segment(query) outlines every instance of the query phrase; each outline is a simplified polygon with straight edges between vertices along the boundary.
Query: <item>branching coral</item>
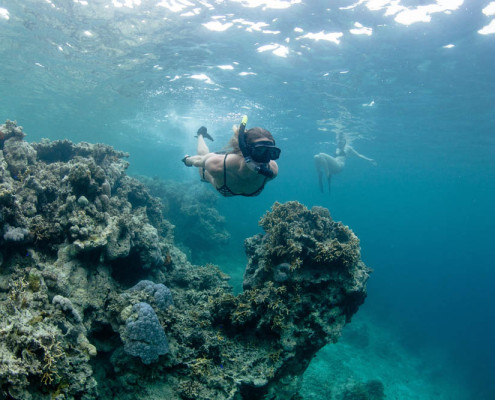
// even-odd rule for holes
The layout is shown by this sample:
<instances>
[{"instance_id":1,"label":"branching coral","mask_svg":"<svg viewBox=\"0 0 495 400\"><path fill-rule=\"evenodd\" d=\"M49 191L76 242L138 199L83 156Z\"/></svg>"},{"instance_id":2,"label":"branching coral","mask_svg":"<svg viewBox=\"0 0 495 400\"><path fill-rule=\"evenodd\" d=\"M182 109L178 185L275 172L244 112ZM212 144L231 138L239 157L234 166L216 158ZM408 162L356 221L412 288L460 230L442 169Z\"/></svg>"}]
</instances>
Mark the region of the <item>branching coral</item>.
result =
<instances>
[{"instance_id":1,"label":"branching coral","mask_svg":"<svg viewBox=\"0 0 495 400\"><path fill-rule=\"evenodd\" d=\"M64 354L62 350L59 342L53 337L48 337L48 343L39 342L39 345L43 351L43 360L44 364L42 368L43 370L43 374L41 378L41 382L46 385L52 384L55 378L60 378L57 372L58 370L56 364L57 359L61 358Z\"/></svg>"}]
</instances>

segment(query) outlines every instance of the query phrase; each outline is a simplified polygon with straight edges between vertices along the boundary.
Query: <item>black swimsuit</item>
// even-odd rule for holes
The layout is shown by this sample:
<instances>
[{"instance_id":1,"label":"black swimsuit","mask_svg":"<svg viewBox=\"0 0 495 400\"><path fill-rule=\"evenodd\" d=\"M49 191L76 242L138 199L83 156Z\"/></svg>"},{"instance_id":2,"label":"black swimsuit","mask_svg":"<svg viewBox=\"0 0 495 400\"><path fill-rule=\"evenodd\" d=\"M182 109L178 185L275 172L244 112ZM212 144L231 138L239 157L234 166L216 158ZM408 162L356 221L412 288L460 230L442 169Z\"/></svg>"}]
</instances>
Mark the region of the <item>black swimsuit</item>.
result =
<instances>
[{"instance_id":1,"label":"black swimsuit","mask_svg":"<svg viewBox=\"0 0 495 400\"><path fill-rule=\"evenodd\" d=\"M224 184L220 187L216 188L219 193L226 197L236 196L239 195L247 197L253 197L259 195L263 190L268 179L266 176L261 186L257 190L253 192L248 194L242 193L235 193L227 186L226 173L226 159L228 155L229 154L225 154L224 161Z\"/></svg>"}]
</instances>

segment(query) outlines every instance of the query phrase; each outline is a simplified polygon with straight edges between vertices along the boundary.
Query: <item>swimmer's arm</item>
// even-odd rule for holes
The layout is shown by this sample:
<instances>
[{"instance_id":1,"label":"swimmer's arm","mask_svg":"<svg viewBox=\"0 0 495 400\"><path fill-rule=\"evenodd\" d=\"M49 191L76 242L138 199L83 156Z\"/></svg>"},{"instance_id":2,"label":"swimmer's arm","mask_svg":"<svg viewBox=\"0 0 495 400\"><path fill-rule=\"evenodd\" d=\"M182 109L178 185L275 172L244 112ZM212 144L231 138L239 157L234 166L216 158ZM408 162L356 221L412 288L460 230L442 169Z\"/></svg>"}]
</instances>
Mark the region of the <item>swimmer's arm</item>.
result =
<instances>
[{"instance_id":1,"label":"swimmer's arm","mask_svg":"<svg viewBox=\"0 0 495 400\"><path fill-rule=\"evenodd\" d=\"M212 155L205 160L203 168L216 180L217 178L221 176L223 180L223 169L224 155L220 155L213 153L208 153Z\"/></svg>"},{"instance_id":2,"label":"swimmer's arm","mask_svg":"<svg viewBox=\"0 0 495 400\"><path fill-rule=\"evenodd\" d=\"M199 168L205 168L205 166L209 158L215 155L214 153L207 153L209 154L202 155L198 155L188 156L185 160L186 165L189 166L193 166Z\"/></svg>"},{"instance_id":3,"label":"swimmer's arm","mask_svg":"<svg viewBox=\"0 0 495 400\"><path fill-rule=\"evenodd\" d=\"M375 160L367 157L363 155L356 151L353 147L348 145L345 150L347 155L348 153L355 155L360 158L370 162L374 165L376 166L377 164Z\"/></svg>"},{"instance_id":4,"label":"swimmer's arm","mask_svg":"<svg viewBox=\"0 0 495 400\"><path fill-rule=\"evenodd\" d=\"M235 172L242 179L248 179L252 177L253 171L252 169L247 167L243 156L236 154L231 154L227 160L227 166L230 172ZM268 180L274 179L278 174L278 166L275 161L271 160L269 164L269 169L273 172L273 176L268 178ZM223 175L223 163L221 171Z\"/></svg>"}]
</instances>

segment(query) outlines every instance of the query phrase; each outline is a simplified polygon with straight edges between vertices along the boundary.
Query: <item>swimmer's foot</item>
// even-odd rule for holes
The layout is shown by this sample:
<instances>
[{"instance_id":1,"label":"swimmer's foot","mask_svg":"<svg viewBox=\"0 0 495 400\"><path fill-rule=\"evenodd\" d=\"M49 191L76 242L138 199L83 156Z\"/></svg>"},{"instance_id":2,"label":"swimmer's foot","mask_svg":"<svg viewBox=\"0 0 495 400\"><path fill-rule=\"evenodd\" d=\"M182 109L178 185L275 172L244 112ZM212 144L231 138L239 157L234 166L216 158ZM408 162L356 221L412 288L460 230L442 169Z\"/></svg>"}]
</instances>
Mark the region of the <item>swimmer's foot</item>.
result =
<instances>
[{"instance_id":1,"label":"swimmer's foot","mask_svg":"<svg viewBox=\"0 0 495 400\"><path fill-rule=\"evenodd\" d=\"M184 164L185 165L188 167L191 167L192 165L187 164L186 160L190 157L192 157L188 155L184 155L186 156L182 159L181 160Z\"/></svg>"},{"instance_id":2,"label":"swimmer's foot","mask_svg":"<svg viewBox=\"0 0 495 400\"><path fill-rule=\"evenodd\" d=\"M203 126L198 129L197 134L195 137L198 137L200 135L204 137L202 138L206 138L212 141L214 141L214 140L211 135L210 136L207 132L207 128Z\"/></svg>"},{"instance_id":3,"label":"swimmer's foot","mask_svg":"<svg viewBox=\"0 0 495 400\"><path fill-rule=\"evenodd\" d=\"M212 141L214 141L214 138L213 140L212 136L205 132L203 135L203 137L208 139Z\"/></svg>"}]
</instances>

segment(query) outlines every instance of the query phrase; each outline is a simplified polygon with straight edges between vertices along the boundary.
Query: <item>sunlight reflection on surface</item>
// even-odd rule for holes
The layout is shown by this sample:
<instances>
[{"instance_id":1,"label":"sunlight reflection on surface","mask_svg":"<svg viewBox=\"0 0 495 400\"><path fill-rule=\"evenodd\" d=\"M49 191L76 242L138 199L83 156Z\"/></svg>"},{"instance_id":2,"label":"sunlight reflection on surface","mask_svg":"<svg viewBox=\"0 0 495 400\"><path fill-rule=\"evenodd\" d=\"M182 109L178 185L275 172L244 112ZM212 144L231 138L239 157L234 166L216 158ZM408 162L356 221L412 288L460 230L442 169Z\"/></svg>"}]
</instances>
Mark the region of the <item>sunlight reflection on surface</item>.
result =
<instances>
[{"instance_id":1,"label":"sunlight reflection on surface","mask_svg":"<svg viewBox=\"0 0 495 400\"><path fill-rule=\"evenodd\" d=\"M354 24L355 28L351 29L350 28L350 33L357 35L366 35L371 36L372 34L373 29L368 27L363 26L363 25L358 22L357 22Z\"/></svg>"},{"instance_id":2,"label":"sunlight reflection on surface","mask_svg":"<svg viewBox=\"0 0 495 400\"><path fill-rule=\"evenodd\" d=\"M0 8L0 19L2 19L9 20L10 18L8 10L4 8Z\"/></svg>"},{"instance_id":3,"label":"sunlight reflection on surface","mask_svg":"<svg viewBox=\"0 0 495 400\"><path fill-rule=\"evenodd\" d=\"M483 35L494 34L495 32L495 19L493 19L490 23L477 32Z\"/></svg>"},{"instance_id":4,"label":"sunlight reflection on surface","mask_svg":"<svg viewBox=\"0 0 495 400\"><path fill-rule=\"evenodd\" d=\"M321 31L317 33L312 33L310 32L297 38L298 39L311 39L317 41L322 40L332 42L336 44L340 44L340 39L343 35L343 33L342 32L338 32L326 33L323 31Z\"/></svg>"},{"instance_id":5,"label":"sunlight reflection on surface","mask_svg":"<svg viewBox=\"0 0 495 400\"><path fill-rule=\"evenodd\" d=\"M490 16L495 15L495 2L490 2L482 11L482 13L486 15L486 16Z\"/></svg>"},{"instance_id":6,"label":"sunlight reflection on surface","mask_svg":"<svg viewBox=\"0 0 495 400\"><path fill-rule=\"evenodd\" d=\"M257 7L261 7L264 9L285 9L290 7L295 4L299 4L303 1L299 0L292 0L288 1L280 0L231 0L232 2L239 3L246 7L252 8Z\"/></svg>"},{"instance_id":7,"label":"sunlight reflection on surface","mask_svg":"<svg viewBox=\"0 0 495 400\"><path fill-rule=\"evenodd\" d=\"M346 10L355 8L363 4L371 11L376 11L385 10L385 16L391 16L395 15L395 21L404 25L408 25L419 22L431 22L431 15L437 13L449 13L459 9L463 4L465 0L437 0L431 4L414 7L409 7L401 5L401 1L393 0L361 0L352 5L339 8L342 10Z\"/></svg>"}]
</instances>

